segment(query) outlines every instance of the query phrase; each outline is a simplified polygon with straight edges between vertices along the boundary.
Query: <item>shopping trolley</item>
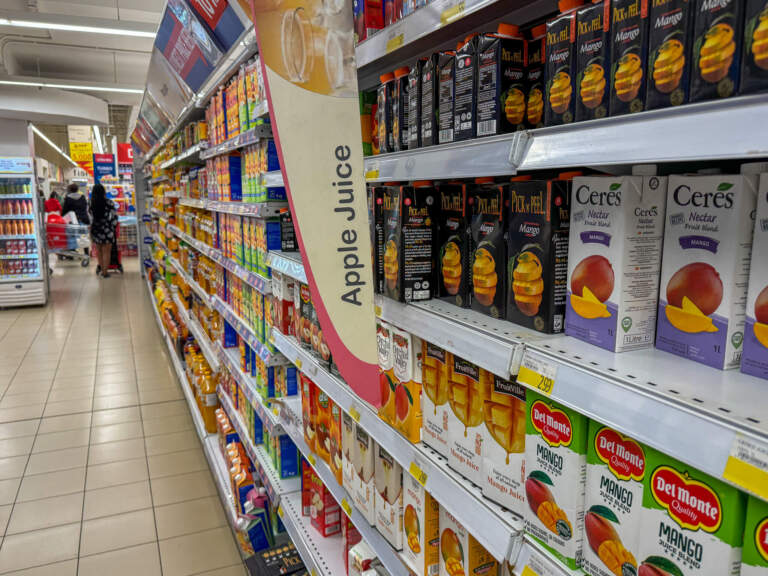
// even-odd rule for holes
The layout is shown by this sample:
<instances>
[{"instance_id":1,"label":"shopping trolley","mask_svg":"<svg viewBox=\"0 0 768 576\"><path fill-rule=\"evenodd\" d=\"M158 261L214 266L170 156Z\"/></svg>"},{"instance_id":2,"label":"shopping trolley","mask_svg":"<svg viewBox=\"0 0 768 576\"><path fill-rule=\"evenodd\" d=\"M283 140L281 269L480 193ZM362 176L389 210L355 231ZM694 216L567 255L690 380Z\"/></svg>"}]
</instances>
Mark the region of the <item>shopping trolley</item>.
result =
<instances>
[{"instance_id":1,"label":"shopping trolley","mask_svg":"<svg viewBox=\"0 0 768 576\"><path fill-rule=\"evenodd\" d=\"M77 251L85 248L89 248L91 244L88 225L76 224L69 224L64 221L55 220L49 217L49 219L45 224L45 228L48 250L61 256L65 256L79 260L82 267L88 267L90 262L90 257L82 251Z\"/></svg>"}]
</instances>

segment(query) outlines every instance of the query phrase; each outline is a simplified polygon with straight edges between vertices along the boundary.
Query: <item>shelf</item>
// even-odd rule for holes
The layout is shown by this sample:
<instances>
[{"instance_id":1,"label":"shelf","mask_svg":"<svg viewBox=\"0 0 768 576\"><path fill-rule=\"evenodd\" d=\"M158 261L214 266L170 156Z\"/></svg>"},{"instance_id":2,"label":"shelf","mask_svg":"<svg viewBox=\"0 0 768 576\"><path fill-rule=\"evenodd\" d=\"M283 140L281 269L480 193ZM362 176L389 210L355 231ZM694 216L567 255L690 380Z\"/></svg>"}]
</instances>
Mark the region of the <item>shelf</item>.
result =
<instances>
[{"instance_id":1,"label":"shelf","mask_svg":"<svg viewBox=\"0 0 768 576\"><path fill-rule=\"evenodd\" d=\"M0 259L5 260L30 259L37 259L38 257L37 253L29 253L25 254L0 254Z\"/></svg>"},{"instance_id":2,"label":"shelf","mask_svg":"<svg viewBox=\"0 0 768 576\"><path fill-rule=\"evenodd\" d=\"M149 181L150 184L155 184L166 181L170 181L168 177L163 175L155 178L151 178Z\"/></svg>"},{"instance_id":3,"label":"shelf","mask_svg":"<svg viewBox=\"0 0 768 576\"><path fill-rule=\"evenodd\" d=\"M234 506L234 500L232 496L229 481L229 473L216 435L212 435L203 440L204 451L209 462L222 504L227 516L230 525L234 532L238 532L243 529L243 521L239 516Z\"/></svg>"},{"instance_id":4,"label":"shelf","mask_svg":"<svg viewBox=\"0 0 768 576\"><path fill-rule=\"evenodd\" d=\"M160 234L155 233L153 234L152 235L152 239L161 246L162 249L170 256L171 253L166 244L159 235Z\"/></svg>"},{"instance_id":5,"label":"shelf","mask_svg":"<svg viewBox=\"0 0 768 576\"><path fill-rule=\"evenodd\" d=\"M181 191L179 190L169 190L165 192L164 192L163 196L167 198L181 198Z\"/></svg>"},{"instance_id":6,"label":"shelf","mask_svg":"<svg viewBox=\"0 0 768 576\"><path fill-rule=\"evenodd\" d=\"M514 564L512 570L514 576L528 576L531 574L538 576L584 576L584 572L580 570L571 570L563 565L545 549L531 538L530 539L527 535L523 537L519 552L515 556Z\"/></svg>"},{"instance_id":7,"label":"shelf","mask_svg":"<svg viewBox=\"0 0 768 576\"><path fill-rule=\"evenodd\" d=\"M0 240L16 240L23 239L32 240L36 239L36 235L32 234L20 234L16 235L10 234L5 235L0 235Z\"/></svg>"},{"instance_id":8,"label":"shelf","mask_svg":"<svg viewBox=\"0 0 768 576\"><path fill-rule=\"evenodd\" d=\"M267 123L254 127L217 145L211 147L200 153L200 158L204 160L219 155L224 154L255 143L264 138L268 138L272 136L271 126ZM257 105L255 119L269 114L268 102L264 101Z\"/></svg>"},{"instance_id":9,"label":"shelf","mask_svg":"<svg viewBox=\"0 0 768 576\"><path fill-rule=\"evenodd\" d=\"M0 220L30 220L35 218L34 214L21 214L17 215L0 215Z\"/></svg>"},{"instance_id":10,"label":"shelf","mask_svg":"<svg viewBox=\"0 0 768 576\"><path fill-rule=\"evenodd\" d=\"M29 199L33 198L32 194L28 193L22 193L20 194L0 194L0 201L4 200L21 199Z\"/></svg>"},{"instance_id":11,"label":"shelf","mask_svg":"<svg viewBox=\"0 0 768 576\"><path fill-rule=\"evenodd\" d=\"M300 252L293 252L271 251L268 254L268 266L274 270L306 284L307 279L301 258Z\"/></svg>"},{"instance_id":12,"label":"shelf","mask_svg":"<svg viewBox=\"0 0 768 576\"><path fill-rule=\"evenodd\" d=\"M189 148L188 148L177 155L160 164L160 169L166 169L184 161L190 161L195 162L200 160L202 151L206 150L208 146L207 141L201 141Z\"/></svg>"},{"instance_id":13,"label":"shelf","mask_svg":"<svg viewBox=\"0 0 768 576\"><path fill-rule=\"evenodd\" d=\"M201 286L187 273L175 258L169 257L169 260L173 268L175 268L177 272L204 303L209 308L212 306L211 301L211 295L205 292Z\"/></svg>"},{"instance_id":14,"label":"shelf","mask_svg":"<svg viewBox=\"0 0 768 576\"><path fill-rule=\"evenodd\" d=\"M187 206L195 208L208 209L208 200L204 199L180 198L178 204L180 205Z\"/></svg>"},{"instance_id":15,"label":"shelf","mask_svg":"<svg viewBox=\"0 0 768 576\"><path fill-rule=\"evenodd\" d=\"M176 291L171 291L172 298L184 323L195 338L203 354L214 373L219 371L220 366L219 359L213 344L196 319L189 310L184 308L182 300Z\"/></svg>"},{"instance_id":16,"label":"shelf","mask_svg":"<svg viewBox=\"0 0 768 576\"><path fill-rule=\"evenodd\" d=\"M234 313L227 303L221 300L217 295L212 298L213 306L222 316L258 355L264 362L270 365L279 364L283 361L268 349L264 344L260 342L256 335L246 323Z\"/></svg>"},{"instance_id":17,"label":"shelf","mask_svg":"<svg viewBox=\"0 0 768 576\"><path fill-rule=\"evenodd\" d=\"M24 281L33 280L42 280L42 277L40 273L33 273L35 274L19 275L12 275L0 274L0 283L6 283L19 281L24 280Z\"/></svg>"},{"instance_id":18,"label":"shelf","mask_svg":"<svg viewBox=\"0 0 768 576\"><path fill-rule=\"evenodd\" d=\"M272 202L254 203L231 201L217 201L206 199L181 198L178 204L213 211L239 215L265 218L278 216L281 209L288 207L288 202Z\"/></svg>"}]
</instances>

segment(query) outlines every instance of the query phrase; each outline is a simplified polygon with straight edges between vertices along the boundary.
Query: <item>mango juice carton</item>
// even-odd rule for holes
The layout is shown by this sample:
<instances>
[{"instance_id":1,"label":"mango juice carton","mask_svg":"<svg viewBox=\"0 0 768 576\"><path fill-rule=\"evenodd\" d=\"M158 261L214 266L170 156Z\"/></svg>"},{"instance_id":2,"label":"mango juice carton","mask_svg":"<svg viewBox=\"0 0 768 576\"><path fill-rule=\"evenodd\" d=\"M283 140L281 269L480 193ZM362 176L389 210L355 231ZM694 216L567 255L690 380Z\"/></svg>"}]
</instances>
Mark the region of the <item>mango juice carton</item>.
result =
<instances>
[{"instance_id":1,"label":"mango juice carton","mask_svg":"<svg viewBox=\"0 0 768 576\"><path fill-rule=\"evenodd\" d=\"M544 333L556 333L564 331L568 245L570 220L569 191L570 182L562 179L548 180L512 181L509 190L509 223L507 235L507 281L512 289L508 290L506 318L515 323Z\"/></svg>"},{"instance_id":2,"label":"mango juice carton","mask_svg":"<svg viewBox=\"0 0 768 576\"><path fill-rule=\"evenodd\" d=\"M587 476L584 529L587 543L584 547L582 569L592 576L612 576L637 573L638 565L637 558L641 535L640 524L646 468L645 450L639 443L610 428L595 421L590 421L587 454Z\"/></svg>"},{"instance_id":3,"label":"mango juice carton","mask_svg":"<svg viewBox=\"0 0 768 576\"><path fill-rule=\"evenodd\" d=\"M394 423L395 397L395 391L396 385L394 377L393 334L393 327L382 320L377 318L377 342L378 358L379 378L381 397L381 405L378 410L379 417L390 425Z\"/></svg>"},{"instance_id":4,"label":"mango juice carton","mask_svg":"<svg viewBox=\"0 0 768 576\"><path fill-rule=\"evenodd\" d=\"M747 288L756 201L757 175L671 176L667 205L667 222L664 239L664 251L658 313L657 348L721 369L737 368L740 364L744 334Z\"/></svg>"},{"instance_id":5,"label":"mango juice carton","mask_svg":"<svg viewBox=\"0 0 768 576\"><path fill-rule=\"evenodd\" d=\"M410 69L408 77L408 149L415 149L421 147L421 126L422 122L421 118L422 106L422 78L423 68L427 61L427 58L419 58Z\"/></svg>"},{"instance_id":6,"label":"mango juice carton","mask_svg":"<svg viewBox=\"0 0 768 576\"><path fill-rule=\"evenodd\" d=\"M342 412L341 431L342 465L342 486L354 501L354 494L356 486L357 471L357 443L355 435L356 424L353 418L346 412Z\"/></svg>"},{"instance_id":7,"label":"mango juice carton","mask_svg":"<svg viewBox=\"0 0 768 576\"><path fill-rule=\"evenodd\" d=\"M439 569L439 504L411 474L403 474L403 531L404 540L402 558L410 570L417 576L435 576Z\"/></svg>"},{"instance_id":8,"label":"mango juice carton","mask_svg":"<svg viewBox=\"0 0 768 576\"><path fill-rule=\"evenodd\" d=\"M483 416L484 422L482 446L483 458L483 472L482 493L487 498L522 516L524 512L526 409L526 391L523 386L481 369L480 379L487 381L490 394L483 406Z\"/></svg>"},{"instance_id":9,"label":"mango juice carton","mask_svg":"<svg viewBox=\"0 0 768 576\"><path fill-rule=\"evenodd\" d=\"M618 352L653 346L656 320L656 311L667 187L667 177L647 176L598 177L574 177L572 188L566 311L566 334L611 351Z\"/></svg>"},{"instance_id":10,"label":"mango juice carton","mask_svg":"<svg viewBox=\"0 0 768 576\"><path fill-rule=\"evenodd\" d=\"M491 178L478 178L469 194L470 228L472 239L472 253L470 258L472 266L472 291L471 308L495 318L504 318L506 302L506 244L505 240L507 220L507 211L505 206L508 191L506 185L494 183Z\"/></svg>"},{"instance_id":11,"label":"mango juice carton","mask_svg":"<svg viewBox=\"0 0 768 576\"><path fill-rule=\"evenodd\" d=\"M360 426L356 424L355 431L356 450L355 455L355 478L352 496L355 506L371 525L375 525L375 496L374 467L376 444L367 432Z\"/></svg>"},{"instance_id":12,"label":"mango juice carton","mask_svg":"<svg viewBox=\"0 0 768 576\"><path fill-rule=\"evenodd\" d=\"M694 0L651 0L649 16L649 47L646 110L682 105L688 101L691 63Z\"/></svg>"},{"instance_id":13,"label":"mango juice carton","mask_svg":"<svg viewBox=\"0 0 768 576\"><path fill-rule=\"evenodd\" d=\"M576 97L574 90L576 71L576 54L577 8L584 3L580 0L559 0L558 5L560 14L546 23L546 83L545 125L550 126L572 123L574 119Z\"/></svg>"},{"instance_id":14,"label":"mango juice carton","mask_svg":"<svg viewBox=\"0 0 768 576\"><path fill-rule=\"evenodd\" d=\"M528 49L525 86L526 94L525 126L530 129L544 127L544 100L546 92L546 78L545 74L546 66L545 54L546 34L546 24L542 24L529 29Z\"/></svg>"},{"instance_id":15,"label":"mango juice carton","mask_svg":"<svg viewBox=\"0 0 768 576\"><path fill-rule=\"evenodd\" d=\"M768 504L763 500L750 496L747 504L746 521L744 533L743 552L741 570L741 576L768 576Z\"/></svg>"},{"instance_id":16,"label":"mango juice carton","mask_svg":"<svg viewBox=\"0 0 768 576\"><path fill-rule=\"evenodd\" d=\"M526 498L528 505L525 509L525 519L526 531L539 541L566 565L572 569L579 567L582 559L588 425L587 417L549 400L544 396L528 390L526 396L527 416L526 420L525 461L527 477L525 485Z\"/></svg>"},{"instance_id":17,"label":"mango juice carton","mask_svg":"<svg viewBox=\"0 0 768 576\"><path fill-rule=\"evenodd\" d=\"M374 186L370 188L371 192L372 231L373 256L374 260L374 287L376 292L380 294L384 294L384 284L385 280L384 269L385 229L384 210L383 206L384 188L380 186Z\"/></svg>"},{"instance_id":18,"label":"mango juice carton","mask_svg":"<svg viewBox=\"0 0 768 576\"><path fill-rule=\"evenodd\" d=\"M639 565L638 576L664 574L691 576L738 576L740 568L746 504L746 496L737 489L652 449L646 448L647 468L641 519L641 539L638 560Z\"/></svg>"},{"instance_id":19,"label":"mango juice carton","mask_svg":"<svg viewBox=\"0 0 768 576\"><path fill-rule=\"evenodd\" d=\"M467 199L467 186L462 183L446 183L440 185L440 213L438 229L438 274L437 297L462 307L470 307L470 281L471 273L469 260L471 247L471 240Z\"/></svg>"},{"instance_id":20,"label":"mango juice carton","mask_svg":"<svg viewBox=\"0 0 768 576\"><path fill-rule=\"evenodd\" d=\"M483 411L485 402L490 396L490 381L480 379L480 368L474 364L453 355L449 373L448 394L448 402L451 409L448 415L449 447L448 464L469 480L479 485L483 482L483 438L484 416Z\"/></svg>"},{"instance_id":21,"label":"mango juice carton","mask_svg":"<svg viewBox=\"0 0 768 576\"><path fill-rule=\"evenodd\" d=\"M768 86L768 7L764 0L745 0L744 8L745 12L744 47L742 58L740 93L750 93L765 90Z\"/></svg>"},{"instance_id":22,"label":"mango juice carton","mask_svg":"<svg viewBox=\"0 0 768 576\"><path fill-rule=\"evenodd\" d=\"M439 516L440 545L439 566L439 576L465 576L494 575L498 569L498 563L490 553L472 536L460 522L443 507L439 507Z\"/></svg>"},{"instance_id":23,"label":"mango juice carton","mask_svg":"<svg viewBox=\"0 0 768 576\"><path fill-rule=\"evenodd\" d=\"M768 259L768 174L762 174L760 178L753 241L749 284L746 308L746 320L744 336L744 347L741 363L741 372L768 379L768 271L764 264Z\"/></svg>"},{"instance_id":24,"label":"mango juice carton","mask_svg":"<svg viewBox=\"0 0 768 576\"><path fill-rule=\"evenodd\" d=\"M648 0L611 0L611 61L612 65L611 84L610 114L614 116L642 111L645 107L647 72L648 22Z\"/></svg>"},{"instance_id":25,"label":"mango juice carton","mask_svg":"<svg viewBox=\"0 0 768 576\"><path fill-rule=\"evenodd\" d=\"M408 149L409 131L409 120L408 116L409 112L409 78L410 68L406 66L396 69L394 73L395 79L392 114L392 118L393 122L392 129L394 137L394 151L403 151Z\"/></svg>"},{"instance_id":26,"label":"mango juice carton","mask_svg":"<svg viewBox=\"0 0 768 576\"><path fill-rule=\"evenodd\" d=\"M316 386L315 388L316 392L313 397L315 404L314 410L315 418L315 427L316 437L315 450L318 456L327 463L330 464L330 398L323 390Z\"/></svg>"},{"instance_id":27,"label":"mango juice carton","mask_svg":"<svg viewBox=\"0 0 768 576\"><path fill-rule=\"evenodd\" d=\"M575 120L579 121L607 117L609 108L611 61L611 39L609 35L611 20L610 0L603 0L580 8L577 13L576 70L576 84L578 91L576 102Z\"/></svg>"},{"instance_id":28,"label":"mango juice carton","mask_svg":"<svg viewBox=\"0 0 768 576\"><path fill-rule=\"evenodd\" d=\"M438 143L438 137L437 116L439 100L438 66L439 52L424 60L421 68L420 87L419 91L420 99L420 110L419 114L420 124L419 146L430 146Z\"/></svg>"},{"instance_id":29,"label":"mango juice carton","mask_svg":"<svg viewBox=\"0 0 768 576\"><path fill-rule=\"evenodd\" d=\"M454 84L456 68L456 53L453 51L438 52L437 66L436 66L438 78L438 98L436 122L437 126L437 143L442 144L454 141L454 108L455 96Z\"/></svg>"},{"instance_id":30,"label":"mango juice carton","mask_svg":"<svg viewBox=\"0 0 768 576\"><path fill-rule=\"evenodd\" d=\"M478 63L477 59L478 47L478 37L474 35L466 38L462 46L457 49L456 56L454 87L454 110L453 114L454 122L453 127L454 131L453 136L454 141L460 141L473 138L477 135L477 125L476 121L478 89Z\"/></svg>"},{"instance_id":31,"label":"mango juice carton","mask_svg":"<svg viewBox=\"0 0 768 576\"><path fill-rule=\"evenodd\" d=\"M329 438L330 442L329 459L330 468L336 478L338 484L343 485L343 469L342 446L342 415L343 411L339 405L329 399L330 407L330 420L329 427L330 433Z\"/></svg>"},{"instance_id":32,"label":"mango juice carton","mask_svg":"<svg viewBox=\"0 0 768 576\"><path fill-rule=\"evenodd\" d=\"M392 546L396 550L401 550L403 546L403 471L401 465L382 447L377 445L375 449L375 492L374 496L375 516L375 525L378 530Z\"/></svg>"},{"instance_id":33,"label":"mango juice carton","mask_svg":"<svg viewBox=\"0 0 768 576\"><path fill-rule=\"evenodd\" d=\"M452 361L451 353L426 341L422 341L422 441L447 459L449 455L449 432L448 425L450 408L448 403L449 371Z\"/></svg>"},{"instance_id":34,"label":"mango juice carton","mask_svg":"<svg viewBox=\"0 0 768 576\"><path fill-rule=\"evenodd\" d=\"M391 71L380 76L380 84L377 90L377 131L379 152L382 153L394 152L393 117L393 107L395 78Z\"/></svg>"},{"instance_id":35,"label":"mango juice carton","mask_svg":"<svg viewBox=\"0 0 768 576\"><path fill-rule=\"evenodd\" d=\"M741 71L740 64L742 52L744 14L744 0L694 0L694 35L690 97L690 101L694 102L704 100L730 97L738 92Z\"/></svg>"},{"instance_id":36,"label":"mango juice carton","mask_svg":"<svg viewBox=\"0 0 768 576\"><path fill-rule=\"evenodd\" d=\"M404 331L394 329L393 334L393 345L394 377L396 388L394 394L394 427L413 443L419 443L421 439L422 415L421 399L422 395L422 347L420 339Z\"/></svg>"}]
</instances>

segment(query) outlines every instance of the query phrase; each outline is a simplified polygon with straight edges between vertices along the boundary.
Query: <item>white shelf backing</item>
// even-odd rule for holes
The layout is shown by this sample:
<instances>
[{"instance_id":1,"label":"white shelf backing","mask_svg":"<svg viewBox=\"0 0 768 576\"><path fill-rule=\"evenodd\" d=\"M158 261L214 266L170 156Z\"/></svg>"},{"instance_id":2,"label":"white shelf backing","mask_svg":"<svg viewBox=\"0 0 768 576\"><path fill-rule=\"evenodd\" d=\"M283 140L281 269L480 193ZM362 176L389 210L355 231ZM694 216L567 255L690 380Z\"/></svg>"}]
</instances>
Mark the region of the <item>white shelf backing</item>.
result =
<instances>
[{"instance_id":1,"label":"white shelf backing","mask_svg":"<svg viewBox=\"0 0 768 576\"><path fill-rule=\"evenodd\" d=\"M255 143L264 138L268 138L272 136L271 126L265 123L250 129L215 146L211 146L206 150L200 153L200 158L204 160L219 155L230 152ZM254 117L261 117L269 114L268 101L263 101L256 106L256 113Z\"/></svg>"},{"instance_id":2,"label":"white shelf backing","mask_svg":"<svg viewBox=\"0 0 768 576\"><path fill-rule=\"evenodd\" d=\"M234 503L229 485L229 475L224 458L219 445L219 440L215 434L203 440L204 451L209 462L220 497L220 499L225 510L230 525L235 532L239 531L243 529L243 521L235 510Z\"/></svg>"},{"instance_id":3,"label":"white shelf backing","mask_svg":"<svg viewBox=\"0 0 768 576\"><path fill-rule=\"evenodd\" d=\"M307 279L301 257L300 252L292 252L270 251L268 255L268 266L277 271L301 282L307 284Z\"/></svg>"},{"instance_id":4,"label":"white shelf backing","mask_svg":"<svg viewBox=\"0 0 768 576\"><path fill-rule=\"evenodd\" d=\"M215 295L212 300L214 308L219 311L222 316L248 344L259 356L264 362L270 365L277 363L282 363L281 357L273 353L263 344L258 339L255 334L251 329L226 303Z\"/></svg>"}]
</instances>

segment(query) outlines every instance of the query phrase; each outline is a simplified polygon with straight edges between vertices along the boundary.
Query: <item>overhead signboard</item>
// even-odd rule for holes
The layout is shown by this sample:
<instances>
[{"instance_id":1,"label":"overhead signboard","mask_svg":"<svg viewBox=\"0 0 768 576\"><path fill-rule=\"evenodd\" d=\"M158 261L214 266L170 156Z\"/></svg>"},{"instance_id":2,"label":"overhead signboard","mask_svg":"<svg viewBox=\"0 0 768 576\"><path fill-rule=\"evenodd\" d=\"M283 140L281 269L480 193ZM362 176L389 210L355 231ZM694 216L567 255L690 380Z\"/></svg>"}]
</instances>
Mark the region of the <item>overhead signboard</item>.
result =
<instances>
[{"instance_id":1,"label":"overhead signboard","mask_svg":"<svg viewBox=\"0 0 768 576\"><path fill-rule=\"evenodd\" d=\"M70 156L77 164L92 176L94 175L93 156L93 150L91 126L87 125L72 125L67 127Z\"/></svg>"},{"instance_id":2,"label":"overhead signboard","mask_svg":"<svg viewBox=\"0 0 768 576\"><path fill-rule=\"evenodd\" d=\"M94 179L96 182L100 182L101 178L105 176L109 176L116 177L115 169L114 154L93 154L94 174Z\"/></svg>"},{"instance_id":3,"label":"overhead signboard","mask_svg":"<svg viewBox=\"0 0 768 576\"><path fill-rule=\"evenodd\" d=\"M227 52L239 38L245 29L235 6L230 4L227 0L188 0L191 9L223 52Z\"/></svg>"},{"instance_id":4,"label":"overhead signboard","mask_svg":"<svg viewBox=\"0 0 768 576\"><path fill-rule=\"evenodd\" d=\"M146 90L169 119L174 120L180 116L184 107L194 94L172 68L168 61L159 50L154 48L150 60L149 67L147 71Z\"/></svg>"}]
</instances>

